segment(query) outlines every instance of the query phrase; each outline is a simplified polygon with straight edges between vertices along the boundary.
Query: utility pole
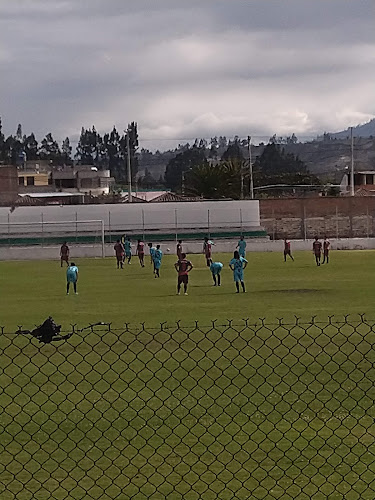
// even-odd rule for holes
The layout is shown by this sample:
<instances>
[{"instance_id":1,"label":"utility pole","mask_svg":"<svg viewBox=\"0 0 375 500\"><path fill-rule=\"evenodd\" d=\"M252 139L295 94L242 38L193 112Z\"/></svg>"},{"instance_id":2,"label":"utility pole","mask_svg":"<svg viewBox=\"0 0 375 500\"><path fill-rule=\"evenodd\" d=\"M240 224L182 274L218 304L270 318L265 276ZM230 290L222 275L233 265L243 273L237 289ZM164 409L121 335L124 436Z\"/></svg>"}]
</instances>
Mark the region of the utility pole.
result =
<instances>
[{"instance_id":1,"label":"utility pole","mask_svg":"<svg viewBox=\"0 0 375 500\"><path fill-rule=\"evenodd\" d=\"M130 129L129 125L128 128L126 132L126 138L127 158L127 167L128 187L128 203L132 203L132 190L131 169L131 162L130 141L129 135Z\"/></svg>"},{"instance_id":2,"label":"utility pole","mask_svg":"<svg viewBox=\"0 0 375 500\"><path fill-rule=\"evenodd\" d=\"M354 186L354 151L353 132L353 127L350 127L351 135L351 165L350 180L351 192L351 196L353 196L355 195Z\"/></svg>"},{"instance_id":3,"label":"utility pole","mask_svg":"<svg viewBox=\"0 0 375 500\"><path fill-rule=\"evenodd\" d=\"M240 184L241 182L240 189L240 199L243 200L244 198L244 182L243 167L242 160L238 160L240 161Z\"/></svg>"},{"instance_id":4,"label":"utility pole","mask_svg":"<svg viewBox=\"0 0 375 500\"><path fill-rule=\"evenodd\" d=\"M252 162L251 145L251 136L248 136L248 151L249 163L250 183L249 191L250 193L250 199L254 199L254 193L253 174Z\"/></svg>"}]
</instances>

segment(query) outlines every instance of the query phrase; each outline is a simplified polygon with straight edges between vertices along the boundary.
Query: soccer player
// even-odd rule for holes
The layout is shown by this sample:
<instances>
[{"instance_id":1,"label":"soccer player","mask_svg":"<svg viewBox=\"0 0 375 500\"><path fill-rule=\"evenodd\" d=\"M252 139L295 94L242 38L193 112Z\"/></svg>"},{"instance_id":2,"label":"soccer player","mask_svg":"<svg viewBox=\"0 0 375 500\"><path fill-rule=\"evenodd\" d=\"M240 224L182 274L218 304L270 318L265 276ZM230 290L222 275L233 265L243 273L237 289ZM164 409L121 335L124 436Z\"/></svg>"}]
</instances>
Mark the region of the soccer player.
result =
<instances>
[{"instance_id":1,"label":"soccer player","mask_svg":"<svg viewBox=\"0 0 375 500\"><path fill-rule=\"evenodd\" d=\"M138 240L136 252L138 256L141 267L144 267L144 243L142 240Z\"/></svg>"},{"instance_id":2,"label":"soccer player","mask_svg":"<svg viewBox=\"0 0 375 500\"><path fill-rule=\"evenodd\" d=\"M74 292L77 296L78 295L77 290L78 272L78 268L73 261L68 268L66 273L67 279L67 285L66 292L68 296L69 294L70 283L72 283L73 284Z\"/></svg>"},{"instance_id":3,"label":"soccer player","mask_svg":"<svg viewBox=\"0 0 375 500\"><path fill-rule=\"evenodd\" d=\"M126 258L129 265L131 262L132 255L131 246L131 242L129 237L126 237L124 242L125 260Z\"/></svg>"},{"instance_id":4,"label":"soccer player","mask_svg":"<svg viewBox=\"0 0 375 500\"><path fill-rule=\"evenodd\" d=\"M122 269L123 269L124 253L124 247L119 238L114 246L114 247L117 263L117 269L121 268Z\"/></svg>"},{"instance_id":5,"label":"soccer player","mask_svg":"<svg viewBox=\"0 0 375 500\"><path fill-rule=\"evenodd\" d=\"M323 265L326 261L327 265L329 262L329 256L330 246L331 244L325 235L323 243Z\"/></svg>"},{"instance_id":6,"label":"soccer player","mask_svg":"<svg viewBox=\"0 0 375 500\"><path fill-rule=\"evenodd\" d=\"M206 259L206 263L207 267L210 267L210 264L212 256L212 245L214 245L215 244L206 237L204 238L203 251Z\"/></svg>"},{"instance_id":7,"label":"soccer player","mask_svg":"<svg viewBox=\"0 0 375 500\"><path fill-rule=\"evenodd\" d=\"M239 240L237 245L236 248L238 248L239 253L240 257L241 257L245 258L246 254L246 247L247 245L243 235L241 235L240 240Z\"/></svg>"},{"instance_id":8,"label":"soccer player","mask_svg":"<svg viewBox=\"0 0 375 500\"><path fill-rule=\"evenodd\" d=\"M63 262L66 262L67 266L69 266L69 258L70 250L68 246L66 240L62 245L60 249L60 253L61 267L63 267Z\"/></svg>"},{"instance_id":9,"label":"soccer player","mask_svg":"<svg viewBox=\"0 0 375 500\"><path fill-rule=\"evenodd\" d=\"M155 250L153 259L154 267L155 278L159 278L160 276L160 270L163 253L161 249L159 244L158 244Z\"/></svg>"},{"instance_id":10,"label":"soccer player","mask_svg":"<svg viewBox=\"0 0 375 500\"><path fill-rule=\"evenodd\" d=\"M186 254L182 253L180 258L175 264L175 268L178 273L177 295L180 295L181 284L185 285L184 286L184 295L188 295L187 291L188 285L188 276L189 272L193 269L193 265L190 261L186 259Z\"/></svg>"},{"instance_id":11,"label":"soccer player","mask_svg":"<svg viewBox=\"0 0 375 500\"><path fill-rule=\"evenodd\" d=\"M212 262L212 260L211 259L210 269L214 283L214 286L221 286L221 271L223 267L223 264L220 262Z\"/></svg>"},{"instance_id":12,"label":"soccer player","mask_svg":"<svg viewBox=\"0 0 375 500\"><path fill-rule=\"evenodd\" d=\"M181 258L181 256L183 252L182 247L182 240L178 240L177 246L176 249L176 253L179 261Z\"/></svg>"},{"instance_id":13,"label":"soccer player","mask_svg":"<svg viewBox=\"0 0 375 500\"><path fill-rule=\"evenodd\" d=\"M313 251L315 258L315 259L317 266L320 266L322 244L319 240L317 236L316 236L314 241L313 244Z\"/></svg>"},{"instance_id":14,"label":"soccer player","mask_svg":"<svg viewBox=\"0 0 375 500\"><path fill-rule=\"evenodd\" d=\"M240 256L238 251L234 251L234 257L230 260L229 266L233 272L233 275L236 286L236 293L239 293L239 285L241 282L242 289L245 293L244 274L244 270L249 262L246 259Z\"/></svg>"},{"instance_id":15,"label":"soccer player","mask_svg":"<svg viewBox=\"0 0 375 500\"><path fill-rule=\"evenodd\" d=\"M152 243L148 243L149 250L150 256L150 263L153 264L154 264L154 258L156 249L153 245ZM154 267L154 274L155 272L155 265Z\"/></svg>"},{"instance_id":16,"label":"soccer player","mask_svg":"<svg viewBox=\"0 0 375 500\"><path fill-rule=\"evenodd\" d=\"M291 253L291 243L285 236L284 241L284 262L286 262L288 256L290 257L293 262L294 260L294 259Z\"/></svg>"}]
</instances>

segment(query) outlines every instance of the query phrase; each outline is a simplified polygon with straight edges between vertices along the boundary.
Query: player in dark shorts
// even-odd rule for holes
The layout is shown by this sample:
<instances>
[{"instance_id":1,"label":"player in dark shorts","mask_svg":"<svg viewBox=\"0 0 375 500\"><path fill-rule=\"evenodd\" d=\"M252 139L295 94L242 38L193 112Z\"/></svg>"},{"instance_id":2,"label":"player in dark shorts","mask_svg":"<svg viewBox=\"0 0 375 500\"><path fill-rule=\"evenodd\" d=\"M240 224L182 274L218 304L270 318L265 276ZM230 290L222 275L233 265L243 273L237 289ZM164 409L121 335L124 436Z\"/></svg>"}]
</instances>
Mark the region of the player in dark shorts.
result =
<instances>
[{"instance_id":1,"label":"player in dark shorts","mask_svg":"<svg viewBox=\"0 0 375 500\"><path fill-rule=\"evenodd\" d=\"M120 240L117 240L116 245L115 243L114 247L117 263L117 269L121 268L122 270L123 268L124 256L125 250L124 252L124 247Z\"/></svg>"},{"instance_id":2,"label":"player in dark shorts","mask_svg":"<svg viewBox=\"0 0 375 500\"><path fill-rule=\"evenodd\" d=\"M144 242L140 240L138 240L138 242L136 252L138 256L141 267L144 267Z\"/></svg>"},{"instance_id":3,"label":"player in dark shorts","mask_svg":"<svg viewBox=\"0 0 375 500\"><path fill-rule=\"evenodd\" d=\"M284 238L284 262L286 262L288 256L290 257L293 262L294 260L294 259L291 253L291 245L290 240L289 240L286 238Z\"/></svg>"},{"instance_id":4,"label":"player in dark shorts","mask_svg":"<svg viewBox=\"0 0 375 500\"><path fill-rule=\"evenodd\" d=\"M183 252L182 251L182 240L178 240L178 242L176 248L176 253L179 261L181 258L181 256Z\"/></svg>"},{"instance_id":5,"label":"player in dark shorts","mask_svg":"<svg viewBox=\"0 0 375 500\"><path fill-rule=\"evenodd\" d=\"M330 247L331 243L327 238L326 235L323 242L323 260L322 264L327 263L328 265L329 261L329 255Z\"/></svg>"},{"instance_id":6,"label":"player in dark shorts","mask_svg":"<svg viewBox=\"0 0 375 500\"><path fill-rule=\"evenodd\" d=\"M313 244L313 252L315 257L316 265L319 266L320 266L322 244L319 240L317 236L316 236L314 241Z\"/></svg>"},{"instance_id":7,"label":"player in dark shorts","mask_svg":"<svg viewBox=\"0 0 375 500\"><path fill-rule=\"evenodd\" d=\"M61 267L63 267L63 262L66 262L67 266L69 266L69 257L70 251L66 241L62 244L62 245L60 249L60 253Z\"/></svg>"},{"instance_id":8,"label":"player in dark shorts","mask_svg":"<svg viewBox=\"0 0 375 500\"><path fill-rule=\"evenodd\" d=\"M175 268L178 273L177 295L180 295L180 291L182 283L184 286L184 295L188 295L187 291L188 285L188 276L189 272L193 269L193 265L190 261L186 259L186 254L182 252L181 257L175 264Z\"/></svg>"},{"instance_id":9,"label":"player in dark shorts","mask_svg":"<svg viewBox=\"0 0 375 500\"><path fill-rule=\"evenodd\" d=\"M211 241L206 237L204 238L203 251L206 259L206 263L207 267L210 267L212 259L212 248L213 242Z\"/></svg>"}]
</instances>

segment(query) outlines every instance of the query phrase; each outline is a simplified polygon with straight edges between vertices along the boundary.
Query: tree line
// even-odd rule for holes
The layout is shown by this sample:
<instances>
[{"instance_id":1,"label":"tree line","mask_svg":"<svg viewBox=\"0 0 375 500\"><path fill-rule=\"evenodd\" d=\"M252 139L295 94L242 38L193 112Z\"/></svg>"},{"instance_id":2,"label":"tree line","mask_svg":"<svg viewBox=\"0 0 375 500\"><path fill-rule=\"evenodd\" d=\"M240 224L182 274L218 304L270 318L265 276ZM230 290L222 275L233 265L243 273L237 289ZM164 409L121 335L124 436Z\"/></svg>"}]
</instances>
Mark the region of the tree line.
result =
<instances>
[{"instance_id":1,"label":"tree line","mask_svg":"<svg viewBox=\"0 0 375 500\"><path fill-rule=\"evenodd\" d=\"M138 131L136 122L132 122L126 131L120 134L114 125L112 130L101 135L94 126L87 128L82 127L79 139L74 153L68 136L59 144L50 132L38 143L34 133L23 134L21 123L17 128L16 133L7 137L2 133L2 123L0 117L0 162L19 166L25 164L26 160L47 160L51 166L72 165L93 165L100 169L109 169L118 184L127 184L127 159L129 154L131 159L132 173L132 180L137 182L140 188L166 187L175 192L207 198L232 198L237 199L250 196L250 165L248 155L248 139L242 139L237 136L229 140L225 136L213 137L209 140L196 138L193 144L185 143L172 150L152 152L143 148L138 152ZM285 152L283 144L295 144L298 140L294 134L285 138L272 136L260 156L255 158L251 165L254 189L269 185L275 186L274 194L282 193L287 189L281 185L319 185L319 179L310 173L303 162L295 154ZM156 180L153 170L162 167L163 172ZM137 175L139 164L144 168L144 176Z\"/></svg>"},{"instance_id":2,"label":"tree line","mask_svg":"<svg viewBox=\"0 0 375 500\"><path fill-rule=\"evenodd\" d=\"M86 129L82 127L75 153L67 136L60 145L54 138L52 133L48 133L39 143L33 132L28 135L23 133L21 124L19 124L14 135L5 136L2 130L2 122L0 117L0 163L19 166L24 165L26 161L47 160L51 166L67 166L75 164L82 165L92 165L102 169L109 169L118 183L127 182L127 163L128 150L127 145L129 141L129 152L132 163L132 178L136 176L138 168L138 159L137 155L138 143L138 136L137 123L133 121L121 135L115 127L109 132L101 136L94 127Z\"/></svg>"},{"instance_id":3,"label":"tree line","mask_svg":"<svg viewBox=\"0 0 375 500\"><path fill-rule=\"evenodd\" d=\"M236 199L251 197L251 178L253 182L253 187L257 192L256 198L262 193L279 195L299 187L304 190L310 190L312 186L320 186L320 180L314 175L309 172L304 162L292 153L287 153L282 145L273 136L264 148L262 154L258 156L250 163L250 159L247 155L248 143L237 139L231 141L221 156L212 155L211 147L208 151L204 144L196 144L181 151L167 163L165 175L165 182L167 187L176 192L207 198L229 198Z\"/></svg>"}]
</instances>

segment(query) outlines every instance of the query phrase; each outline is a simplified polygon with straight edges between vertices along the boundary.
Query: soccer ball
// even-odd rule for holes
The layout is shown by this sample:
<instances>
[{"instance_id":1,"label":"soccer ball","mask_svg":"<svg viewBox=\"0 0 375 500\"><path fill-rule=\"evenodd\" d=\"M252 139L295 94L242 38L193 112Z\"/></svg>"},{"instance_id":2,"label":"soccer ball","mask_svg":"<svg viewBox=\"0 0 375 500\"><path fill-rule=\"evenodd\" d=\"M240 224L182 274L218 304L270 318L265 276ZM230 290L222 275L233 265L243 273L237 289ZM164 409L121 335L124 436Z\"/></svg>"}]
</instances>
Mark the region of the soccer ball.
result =
<instances>
[{"instance_id":1,"label":"soccer ball","mask_svg":"<svg viewBox=\"0 0 375 500\"><path fill-rule=\"evenodd\" d=\"M169 252L170 250L170 248L165 249Z\"/></svg>"}]
</instances>

